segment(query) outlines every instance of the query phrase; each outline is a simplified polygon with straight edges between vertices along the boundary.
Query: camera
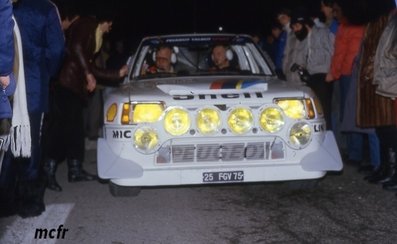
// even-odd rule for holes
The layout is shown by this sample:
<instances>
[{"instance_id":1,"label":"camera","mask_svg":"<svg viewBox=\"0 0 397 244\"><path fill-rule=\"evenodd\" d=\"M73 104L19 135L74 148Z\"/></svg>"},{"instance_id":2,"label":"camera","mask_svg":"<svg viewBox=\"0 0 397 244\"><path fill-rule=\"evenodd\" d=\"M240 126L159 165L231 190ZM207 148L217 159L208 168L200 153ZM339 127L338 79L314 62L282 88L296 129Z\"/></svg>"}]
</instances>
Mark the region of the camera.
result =
<instances>
[{"instance_id":1,"label":"camera","mask_svg":"<svg viewBox=\"0 0 397 244\"><path fill-rule=\"evenodd\" d=\"M299 65L295 63L291 66L290 70L293 72L297 72L298 73L301 80L301 81L306 83L307 82L310 80L310 75L308 71L306 71L308 70Z\"/></svg>"}]
</instances>

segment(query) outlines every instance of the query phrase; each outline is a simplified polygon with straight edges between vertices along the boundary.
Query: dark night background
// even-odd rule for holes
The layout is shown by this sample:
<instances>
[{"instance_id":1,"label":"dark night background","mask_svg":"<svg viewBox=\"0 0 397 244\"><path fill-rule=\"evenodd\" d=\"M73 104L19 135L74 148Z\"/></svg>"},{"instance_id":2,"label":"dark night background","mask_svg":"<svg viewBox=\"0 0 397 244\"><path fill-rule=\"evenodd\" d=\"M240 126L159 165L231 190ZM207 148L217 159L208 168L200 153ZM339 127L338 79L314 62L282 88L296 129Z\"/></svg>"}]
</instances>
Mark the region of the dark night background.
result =
<instances>
[{"instance_id":1,"label":"dark night background","mask_svg":"<svg viewBox=\"0 0 397 244\"><path fill-rule=\"evenodd\" d=\"M115 14L115 18L112 31L109 37L112 39L124 39L128 41L130 47L134 50L143 36L158 35L163 34L217 32L219 25L223 27L224 32L235 33L245 33L249 34L258 33L264 35L270 31L271 24L275 17L276 11L284 7L293 9L299 6L304 6L314 11L319 11L320 5L318 0L277 0L272 1L246 0L187 0L147 1L105 0L76 0L77 6L85 13L90 13L100 6ZM58 0L64 4L72 3L72 0Z\"/></svg>"}]
</instances>

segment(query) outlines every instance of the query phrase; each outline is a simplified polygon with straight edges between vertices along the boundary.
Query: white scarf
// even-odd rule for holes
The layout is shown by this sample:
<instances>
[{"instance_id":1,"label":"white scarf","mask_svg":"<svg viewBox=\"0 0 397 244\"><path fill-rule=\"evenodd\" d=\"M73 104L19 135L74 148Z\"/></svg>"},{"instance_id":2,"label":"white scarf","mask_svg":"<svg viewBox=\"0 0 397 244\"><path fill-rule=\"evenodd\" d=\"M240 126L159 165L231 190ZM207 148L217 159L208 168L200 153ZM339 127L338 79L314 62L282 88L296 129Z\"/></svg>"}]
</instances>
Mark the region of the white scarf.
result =
<instances>
[{"instance_id":1,"label":"white scarf","mask_svg":"<svg viewBox=\"0 0 397 244\"><path fill-rule=\"evenodd\" d=\"M30 124L27 105L24 68L22 46L20 32L15 19L13 18L15 23L14 27L14 31L16 38L16 42L18 53L17 58L18 56L19 68L17 74L15 74L16 78L16 89L13 98L13 110L12 125L10 134L11 138L11 151L15 157L30 157L31 153L31 141Z\"/></svg>"}]
</instances>

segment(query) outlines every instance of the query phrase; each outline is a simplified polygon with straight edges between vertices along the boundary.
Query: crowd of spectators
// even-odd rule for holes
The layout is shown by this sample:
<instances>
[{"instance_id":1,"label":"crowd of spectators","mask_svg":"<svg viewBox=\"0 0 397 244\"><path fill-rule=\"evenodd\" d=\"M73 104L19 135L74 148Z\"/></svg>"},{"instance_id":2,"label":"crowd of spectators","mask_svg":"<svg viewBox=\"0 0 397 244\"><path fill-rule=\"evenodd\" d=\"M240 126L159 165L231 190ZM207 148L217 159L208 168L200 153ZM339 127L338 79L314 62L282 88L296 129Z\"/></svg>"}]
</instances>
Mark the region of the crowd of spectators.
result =
<instances>
[{"instance_id":1,"label":"crowd of spectators","mask_svg":"<svg viewBox=\"0 0 397 244\"><path fill-rule=\"evenodd\" d=\"M286 8L279 10L273 25L276 31L271 42L260 46L266 51L277 50L272 56L279 78L294 83L304 83L314 91L323 106L327 129L334 130L345 164L355 165L359 171L368 173L364 179L371 183L381 183L386 190L397 190L397 176L396 153L397 149L396 108L397 63L396 34L396 2L391 0L383 0L379 1L369 0L350 1L342 0L320 0L318 12L309 11L302 6L291 10ZM276 30L282 25L281 34ZM266 41L257 40L258 45Z\"/></svg>"}]
</instances>

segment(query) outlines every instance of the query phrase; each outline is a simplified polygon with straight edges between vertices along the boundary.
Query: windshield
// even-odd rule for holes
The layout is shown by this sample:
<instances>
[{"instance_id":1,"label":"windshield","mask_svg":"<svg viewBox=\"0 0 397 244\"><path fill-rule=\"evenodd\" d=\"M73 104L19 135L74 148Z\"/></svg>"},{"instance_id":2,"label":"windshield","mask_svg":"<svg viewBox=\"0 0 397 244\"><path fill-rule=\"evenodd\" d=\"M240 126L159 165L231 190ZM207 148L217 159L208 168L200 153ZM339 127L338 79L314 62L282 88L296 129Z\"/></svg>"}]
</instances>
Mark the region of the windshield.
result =
<instances>
[{"instance_id":1,"label":"windshield","mask_svg":"<svg viewBox=\"0 0 397 244\"><path fill-rule=\"evenodd\" d=\"M239 37L233 36L184 36L182 37L172 37L147 39L142 42L139 49L134 62L131 75L134 78L142 79L158 77L182 76L221 75L264 75L269 76L273 74L271 69L265 60L263 55L248 36Z\"/></svg>"}]
</instances>

